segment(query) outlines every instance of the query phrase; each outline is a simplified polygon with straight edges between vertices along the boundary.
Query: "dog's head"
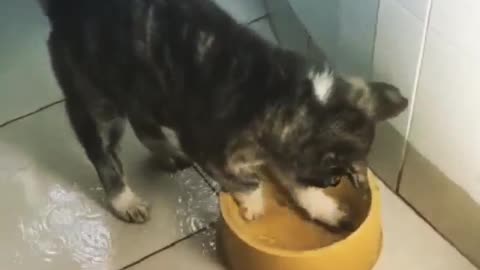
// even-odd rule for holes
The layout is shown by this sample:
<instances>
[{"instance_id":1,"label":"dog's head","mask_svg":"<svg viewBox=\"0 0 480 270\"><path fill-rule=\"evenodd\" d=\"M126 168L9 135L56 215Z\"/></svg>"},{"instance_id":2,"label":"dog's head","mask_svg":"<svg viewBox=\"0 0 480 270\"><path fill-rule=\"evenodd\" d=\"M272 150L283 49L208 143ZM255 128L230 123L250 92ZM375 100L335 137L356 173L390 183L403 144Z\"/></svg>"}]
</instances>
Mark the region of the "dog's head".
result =
<instances>
[{"instance_id":1,"label":"dog's head","mask_svg":"<svg viewBox=\"0 0 480 270\"><path fill-rule=\"evenodd\" d=\"M408 101L397 88L389 84L377 82L368 83L359 79L347 79L336 77L327 71L319 74L311 73L307 85L307 90L305 95L292 111L287 121L283 120L279 138L280 150L277 155L282 170L291 178L302 185L319 187L323 188L337 185L342 177L348 176L354 183L366 180L366 159L373 141L375 133L375 127L378 122L397 116L407 107Z\"/></svg>"}]
</instances>

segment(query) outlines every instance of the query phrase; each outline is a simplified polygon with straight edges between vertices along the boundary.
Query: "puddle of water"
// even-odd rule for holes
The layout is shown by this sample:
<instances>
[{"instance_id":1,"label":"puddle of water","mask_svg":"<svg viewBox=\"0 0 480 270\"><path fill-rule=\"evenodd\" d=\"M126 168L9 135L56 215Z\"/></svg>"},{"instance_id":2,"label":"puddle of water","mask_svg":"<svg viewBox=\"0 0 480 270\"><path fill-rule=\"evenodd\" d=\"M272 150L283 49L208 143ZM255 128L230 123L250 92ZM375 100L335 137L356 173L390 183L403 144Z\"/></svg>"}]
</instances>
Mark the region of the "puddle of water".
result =
<instances>
[{"instance_id":1,"label":"puddle of water","mask_svg":"<svg viewBox=\"0 0 480 270\"><path fill-rule=\"evenodd\" d=\"M178 225L181 235L187 235L209 226L211 222L217 220L219 212L217 198L210 188L200 177L194 170L186 170L172 175L173 181L179 181L181 189L177 198L176 214Z\"/></svg>"},{"instance_id":2,"label":"puddle of water","mask_svg":"<svg viewBox=\"0 0 480 270\"><path fill-rule=\"evenodd\" d=\"M36 215L21 218L19 224L19 228L22 232L23 240L28 243L32 251L40 257L46 262L50 262L62 256L68 256L74 261L83 269L87 270L100 269L105 269L109 256L111 248L111 238L109 230L103 220L103 214L93 209L87 201L79 195L79 192L65 190L59 185L55 185L50 188L48 195L48 203L38 211Z\"/></svg>"},{"instance_id":3,"label":"puddle of water","mask_svg":"<svg viewBox=\"0 0 480 270\"><path fill-rule=\"evenodd\" d=\"M217 232L216 228L211 228L205 232L204 231L200 237L199 235L202 254L208 256L215 257L218 255L217 252Z\"/></svg>"}]
</instances>

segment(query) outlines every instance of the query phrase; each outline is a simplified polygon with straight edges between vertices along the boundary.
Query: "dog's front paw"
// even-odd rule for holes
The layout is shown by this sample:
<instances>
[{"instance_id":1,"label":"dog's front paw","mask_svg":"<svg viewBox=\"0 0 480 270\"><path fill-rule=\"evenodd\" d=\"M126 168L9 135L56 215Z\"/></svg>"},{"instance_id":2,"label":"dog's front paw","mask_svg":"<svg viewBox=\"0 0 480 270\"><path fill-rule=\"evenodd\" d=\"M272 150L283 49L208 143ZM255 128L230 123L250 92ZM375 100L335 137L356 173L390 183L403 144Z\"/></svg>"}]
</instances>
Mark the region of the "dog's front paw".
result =
<instances>
[{"instance_id":1,"label":"dog's front paw","mask_svg":"<svg viewBox=\"0 0 480 270\"><path fill-rule=\"evenodd\" d=\"M257 219L264 215L264 208L263 201L259 202L253 202L249 204L245 204L241 206L242 210L242 214L243 218L247 221L252 221Z\"/></svg>"},{"instance_id":2,"label":"dog's front paw","mask_svg":"<svg viewBox=\"0 0 480 270\"><path fill-rule=\"evenodd\" d=\"M134 223L145 223L149 218L149 205L139 197L132 192L130 188L127 185L121 192L111 197L110 202L111 207L115 215L127 222Z\"/></svg>"},{"instance_id":3,"label":"dog's front paw","mask_svg":"<svg viewBox=\"0 0 480 270\"><path fill-rule=\"evenodd\" d=\"M326 208L321 211L314 212L310 212L308 213L313 220L318 221L332 227L337 228L350 227L349 215L347 211L344 209L339 208L341 207L333 207L329 209L327 208Z\"/></svg>"},{"instance_id":4,"label":"dog's front paw","mask_svg":"<svg viewBox=\"0 0 480 270\"><path fill-rule=\"evenodd\" d=\"M235 193L233 194L239 205L241 210L242 217L247 221L252 221L264 215L265 210L264 201L261 186L255 190L248 192Z\"/></svg>"},{"instance_id":5,"label":"dog's front paw","mask_svg":"<svg viewBox=\"0 0 480 270\"><path fill-rule=\"evenodd\" d=\"M310 187L296 190L295 194L295 198L300 207L304 209L311 219L315 220L335 228L343 227L351 223L349 220L348 208L342 205L334 198L329 196L320 188Z\"/></svg>"}]
</instances>

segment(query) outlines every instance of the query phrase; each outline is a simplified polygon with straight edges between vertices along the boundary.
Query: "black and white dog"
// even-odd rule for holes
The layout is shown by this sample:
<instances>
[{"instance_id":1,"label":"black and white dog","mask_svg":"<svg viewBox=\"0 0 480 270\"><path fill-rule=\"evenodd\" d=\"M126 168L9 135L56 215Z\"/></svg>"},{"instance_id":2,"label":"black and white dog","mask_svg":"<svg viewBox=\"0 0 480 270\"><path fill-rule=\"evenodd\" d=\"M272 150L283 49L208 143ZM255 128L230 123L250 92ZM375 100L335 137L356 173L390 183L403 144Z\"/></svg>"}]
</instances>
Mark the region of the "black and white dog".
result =
<instances>
[{"instance_id":1,"label":"black and white dog","mask_svg":"<svg viewBox=\"0 0 480 270\"><path fill-rule=\"evenodd\" d=\"M322 188L338 184L339 177L348 175L360 183L365 180L365 160L374 136L375 123L395 116L405 109L408 102L394 86L380 82L367 83L362 80L342 77L334 72L326 62L312 64L297 54L271 45L247 28L239 24L210 0L43 0L42 5L50 20L52 29L48 43L54 72L66 99L66 107L73 129L96 170L108 197L110 206L116 215L126 221L140 223L148 219L148 205L129 188L117 151L127 118L144 146L163 156L164 166L184 167L195 161L219 181L224 190L232 193L244 211L245 218L254 219L263 213L262 184L254 172L261 166L270 166L284 175L282 182L293 198L312 218L336 227L348 216L336 201L325 194ZM166 139L165 130L174 131L178 139L176 144Z\"/></svg>"}]
</instances>

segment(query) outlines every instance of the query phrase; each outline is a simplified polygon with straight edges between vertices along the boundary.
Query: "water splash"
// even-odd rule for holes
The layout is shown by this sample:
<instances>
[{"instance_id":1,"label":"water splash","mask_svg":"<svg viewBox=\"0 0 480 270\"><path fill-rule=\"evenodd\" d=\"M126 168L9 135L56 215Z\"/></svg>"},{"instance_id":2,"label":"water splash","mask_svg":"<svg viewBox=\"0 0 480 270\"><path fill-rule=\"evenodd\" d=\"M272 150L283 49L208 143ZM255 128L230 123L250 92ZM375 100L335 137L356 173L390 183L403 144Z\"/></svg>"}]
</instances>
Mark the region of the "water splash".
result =
<instances>
[{"instance_id":1,"label":"water splash","mask_svg":"<svg viewBox=\"0 0 480 270\"><path fill-rule=\"evenodd\" d=\"M100 269L105 269L111 246L111 238L110 233L102 218L102 214L92 208L85 198L82 199L78 192L72 191L67 191L59 185L55 185L50 188L48 195L48 203L42 208L38 214L28 218L21 219L19 225L24 241L29 243L31 249L46 262L51 262L60 256L67 255L80 265L81 269L89 270Z\"/></svg>"},{"instance_id":2,"label":"water splash","mask_svg":"<svg viewBox=\"0 0 480 270\"><path fill-rule=\"evenodd\" d=\"M202 254L207 256L216 257L217 255L217 232L216 228L211 228L202 233L200 237L200 242L202 249Z\"/></svg>"},{"instance_id":3,"label":"water splash","mask_svg":"<svg viewBox=\"0 0 480 270\"><path fill-rule=\"evenodd\" d=\"M196 232L209 226L213 222L218 219L218 201L216 195L197 173L192 170L186 170L173 175L172 176L176 181L180 181L180 191L177 200L176 214L178 223L178 227L182 235L187 235Z\"/></svg>"}]
</instances>

